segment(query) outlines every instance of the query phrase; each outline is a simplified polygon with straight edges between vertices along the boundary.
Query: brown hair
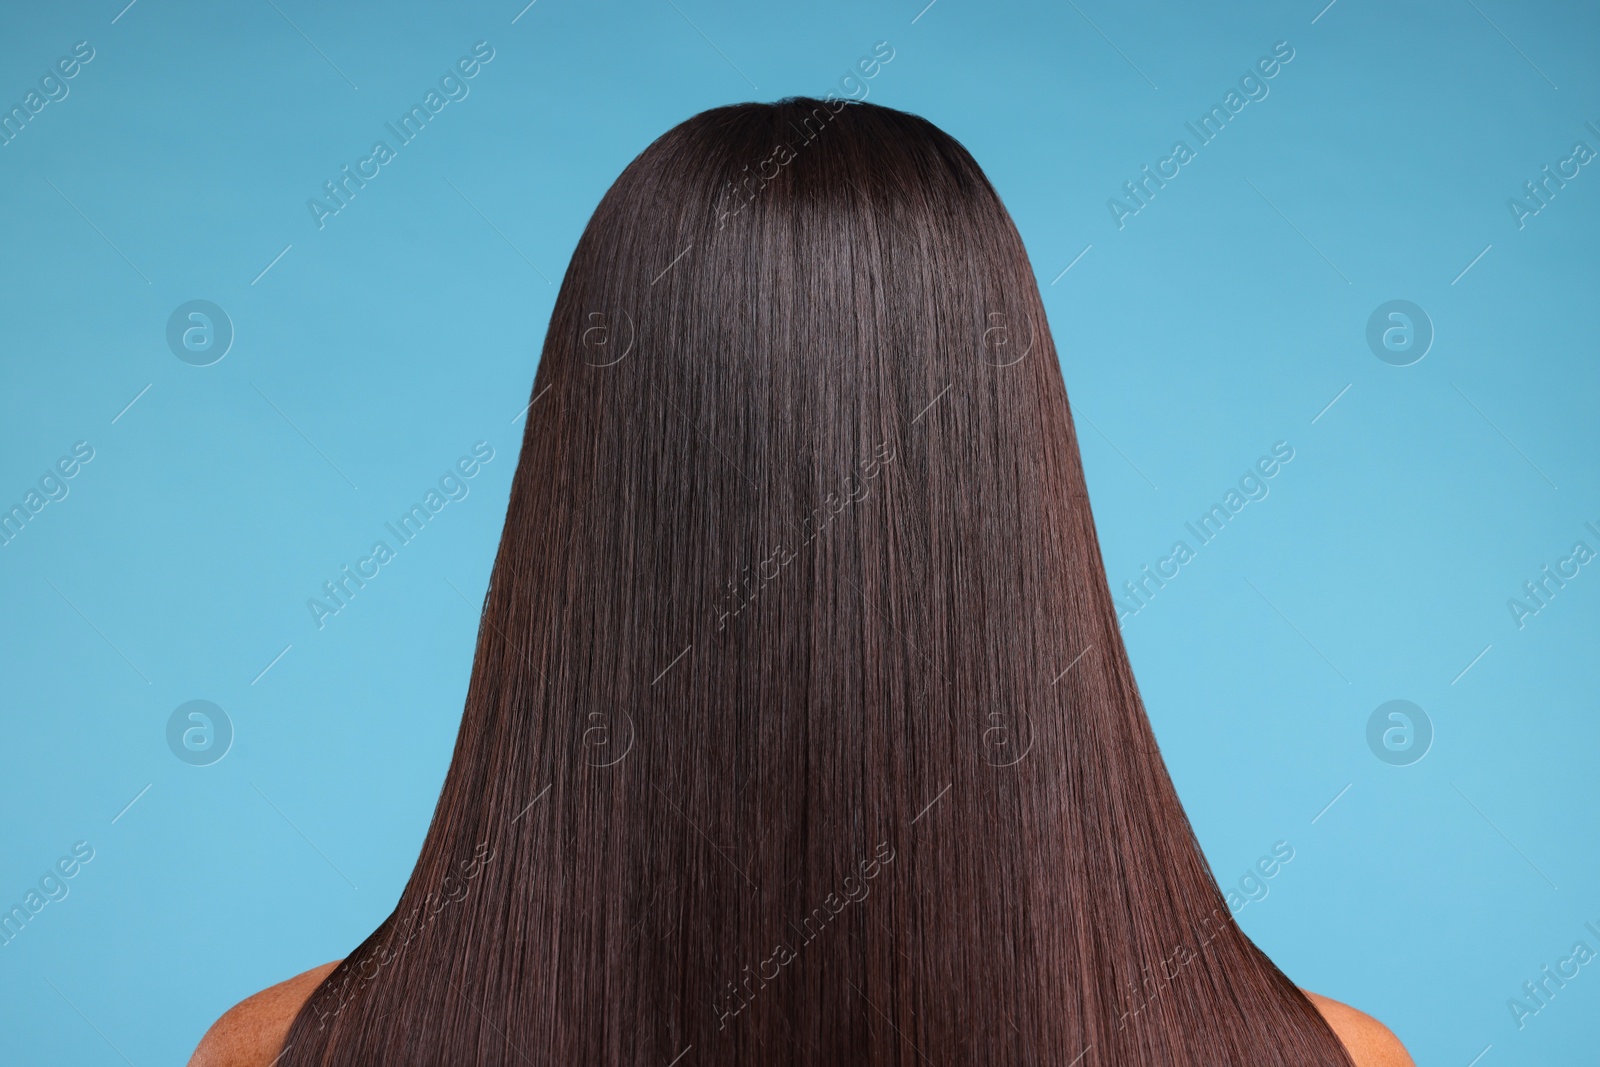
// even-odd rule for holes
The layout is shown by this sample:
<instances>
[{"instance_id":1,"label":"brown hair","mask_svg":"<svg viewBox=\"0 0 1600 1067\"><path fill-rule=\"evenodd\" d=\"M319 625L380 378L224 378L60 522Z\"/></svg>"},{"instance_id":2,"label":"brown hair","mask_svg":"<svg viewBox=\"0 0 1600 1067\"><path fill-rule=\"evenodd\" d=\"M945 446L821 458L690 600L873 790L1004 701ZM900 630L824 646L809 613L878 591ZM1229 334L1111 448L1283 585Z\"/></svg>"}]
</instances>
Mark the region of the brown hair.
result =
<instances>
[{"instance_id":1,"label":"brown hair","mask_svg":"<svg viewBox=\"0 0 1600 1067\"><path fill-rule=\"evenodd\" d=\"M710 109L670 130L634 159L603 198L577 246L552 312L481 624L457 745L421 855L393 914L325 980L291 1027L282 1064L856 1064L1349 1065L1315 1008L1235 925L1176 796L1140 701L1107 586L1062 376L1026 251L995 191L962 145L920 117L863 102L793 99Z\"/></svg>"}]
</instances>

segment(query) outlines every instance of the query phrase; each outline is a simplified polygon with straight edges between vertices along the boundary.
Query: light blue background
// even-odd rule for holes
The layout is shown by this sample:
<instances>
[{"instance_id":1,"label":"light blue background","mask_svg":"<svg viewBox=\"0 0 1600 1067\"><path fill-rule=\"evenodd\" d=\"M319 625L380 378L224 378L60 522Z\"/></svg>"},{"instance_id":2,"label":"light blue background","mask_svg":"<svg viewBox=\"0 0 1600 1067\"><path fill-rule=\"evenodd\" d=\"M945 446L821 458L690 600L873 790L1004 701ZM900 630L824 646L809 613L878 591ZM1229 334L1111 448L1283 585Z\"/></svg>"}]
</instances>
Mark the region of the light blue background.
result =
<instances>
[{"instance_id":1,"label":"light blue background","mask_svg":"<svg viewBox=\"0 0 1600 1067\"><path fill-rule=\"evenodd\" d=\"M0 101L10 107L80 39L97 54L0 155L3 234L0 505L10 507L79 439L96 456L0 555L4 747L0 905L15 903L79 839L97 854L0 954L6 1063L180 1063L215 1016L248 993L349 951L390 909L414 859L451 751L540 342L565 261L602 191L647 141L697 110L733 101L825 92L880 39L895 48L867 98L925 115L966 143L997 185L1027 242L1061 350L1112 588L1157 561L1275 440L1292 444L1295 459L1124 628L1168 762L1219 880L1231 884L1280 839L1296 854L1238 918L1297 982L1379 1015L1426 1065L1593 1063L1600 1026L1600 963L1589 965L1519 1031L1506 1002L1600 923L1598 565L1590 564L1519 630L1505 603L1581 538L1598 551L1596 303L1600 165L1589 165L1519 230L1506 202L1581 139L1600 150L1600 17L1591 5L1452 0L1397 6L1354 0L1245 4L899 2L761 5L695 0L601 4L332 5L111 0L8 8L0 38ZM496 458L320 632L304 604L480 439ZM305 204L481 39L496 58L320 231ZM1106 204L1282 39L1294 60L1122 230ZM196 297L221 304L238 332L227 358L202 369L178 361L163 338L172 309ZM223 706L237 730L231 752L208 768L180 763L164 741L172 709L201 697ZM1368 314L1395 297L1421 304L1438 333L1424 360L1395 368L1366 347ZM1394 697L1422 705L1437 733L1420 763L1391 767L1367 748L1367 716Z\"/></svg>"}]
</instances>

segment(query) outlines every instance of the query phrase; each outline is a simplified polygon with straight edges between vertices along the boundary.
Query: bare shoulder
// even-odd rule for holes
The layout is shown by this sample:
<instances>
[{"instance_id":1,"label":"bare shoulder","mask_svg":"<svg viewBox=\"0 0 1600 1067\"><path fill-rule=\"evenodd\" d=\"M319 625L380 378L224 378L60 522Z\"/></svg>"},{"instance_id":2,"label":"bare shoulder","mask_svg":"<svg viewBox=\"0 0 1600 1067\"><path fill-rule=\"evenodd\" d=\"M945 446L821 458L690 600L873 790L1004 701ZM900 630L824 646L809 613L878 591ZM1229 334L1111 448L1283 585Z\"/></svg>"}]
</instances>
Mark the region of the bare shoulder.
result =
<instances>
[{"instance_id":1,"label":"bare shoulder","mask_svg":"<svg viewBox=\"0 0 1600 1067\"><path fill-rule=\"evenodd\" d=\"M1333 1030L1343 1044L1356 1067L1414 1067L1414 1062L1397 1037L1382 1023L1368 1015L1343 1003L1306 990L1302 990Z\"/></svg>"},{"instance_id":2,"label":"bare shoulder","mask_svg":"<svg viewBox=\"0 0 1600 1067\"><path fill-rule=\"evenodd\" d=\"M270 1067L279 1057L284 1039L294 1018L315 989L340 961L333 961L272 986L245 999L223 1014L207 1031L191 1058L188 1067Z\"/></svg>"}]
</instances>

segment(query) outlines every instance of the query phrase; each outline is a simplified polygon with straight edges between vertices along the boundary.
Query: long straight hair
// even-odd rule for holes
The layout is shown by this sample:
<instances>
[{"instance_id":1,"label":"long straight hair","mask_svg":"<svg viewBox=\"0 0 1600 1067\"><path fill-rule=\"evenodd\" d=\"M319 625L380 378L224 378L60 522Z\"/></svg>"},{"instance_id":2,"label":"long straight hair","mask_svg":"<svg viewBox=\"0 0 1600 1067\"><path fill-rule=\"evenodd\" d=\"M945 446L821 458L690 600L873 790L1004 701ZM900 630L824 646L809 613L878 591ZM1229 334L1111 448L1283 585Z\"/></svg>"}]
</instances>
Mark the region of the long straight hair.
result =
<instances>
[{"instance_id":1,"label":"long straight hair","mask_svg":"<svg viewBox=\"0 0 1600 1067\"><path fill-rule=\"evenodd\" d=\"M420 857L392 915L328 976L292 1023L282 1065L1099 1064L1349 1066L1340 1043L1309 1001L1235 925L1168 777L1134 682L1104 572L1062 374L1024 245L994 190L964 147L921 117L870 104L799 98L707 110L662 135L627 167L596 208L562 281L542 350L454 755Z\"/></svg>"}]
</instances>

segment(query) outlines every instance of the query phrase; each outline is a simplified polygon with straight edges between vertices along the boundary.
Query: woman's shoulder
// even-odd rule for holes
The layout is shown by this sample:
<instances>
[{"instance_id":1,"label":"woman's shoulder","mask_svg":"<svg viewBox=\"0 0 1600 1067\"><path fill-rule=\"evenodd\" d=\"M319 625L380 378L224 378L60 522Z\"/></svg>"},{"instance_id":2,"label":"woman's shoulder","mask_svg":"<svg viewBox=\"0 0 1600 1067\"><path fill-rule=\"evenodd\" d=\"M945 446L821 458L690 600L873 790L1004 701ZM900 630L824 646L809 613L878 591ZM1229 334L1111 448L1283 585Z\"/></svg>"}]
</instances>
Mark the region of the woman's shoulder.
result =
<instances>
[{"instance_id":1,"label":"woman's shoulder","mask_svg":"<svg viewBox=\"0 0 1600 1067\"><path fill-rule=\"evenodd\" d=\"M187 1067L271 1067L281 1054L283 1041L292 1022L309 997L339 961L332 961L254 994L225 1012L206 1032ZM1341 1002L1302 989L1344 1045L1356 1067L1415 1067L1412 1059L1396 1036L1378 1020Z\"/></svg>"},{"instance_id":2,"label":"woman's shoulder","mask_svg":"<svg viewBox=\"0 0 1600 1067\"><path fill-rule=\"evenodd\" d=\"M293 1020L312 993L339 961L333 961L272 986L245 999L224 1013L207 1031L190 1059L188 1067L271 1067L281 1054L283 1041Z\"/></svg>"},{"instance_id":3,"label":"woman's shoulder","mask_svg":"<svg viewBox=\"0 0 1600 1067\"><path fill-rule=\"evenodd\" d=\"M1306 990L1302 990L1326 1021L1345 1047L1355 1067L1414 1067L1414 1062L1398 1039L1385 1025L1374 1018L1343 1003Z\"/></svg>"}]
</instances>

